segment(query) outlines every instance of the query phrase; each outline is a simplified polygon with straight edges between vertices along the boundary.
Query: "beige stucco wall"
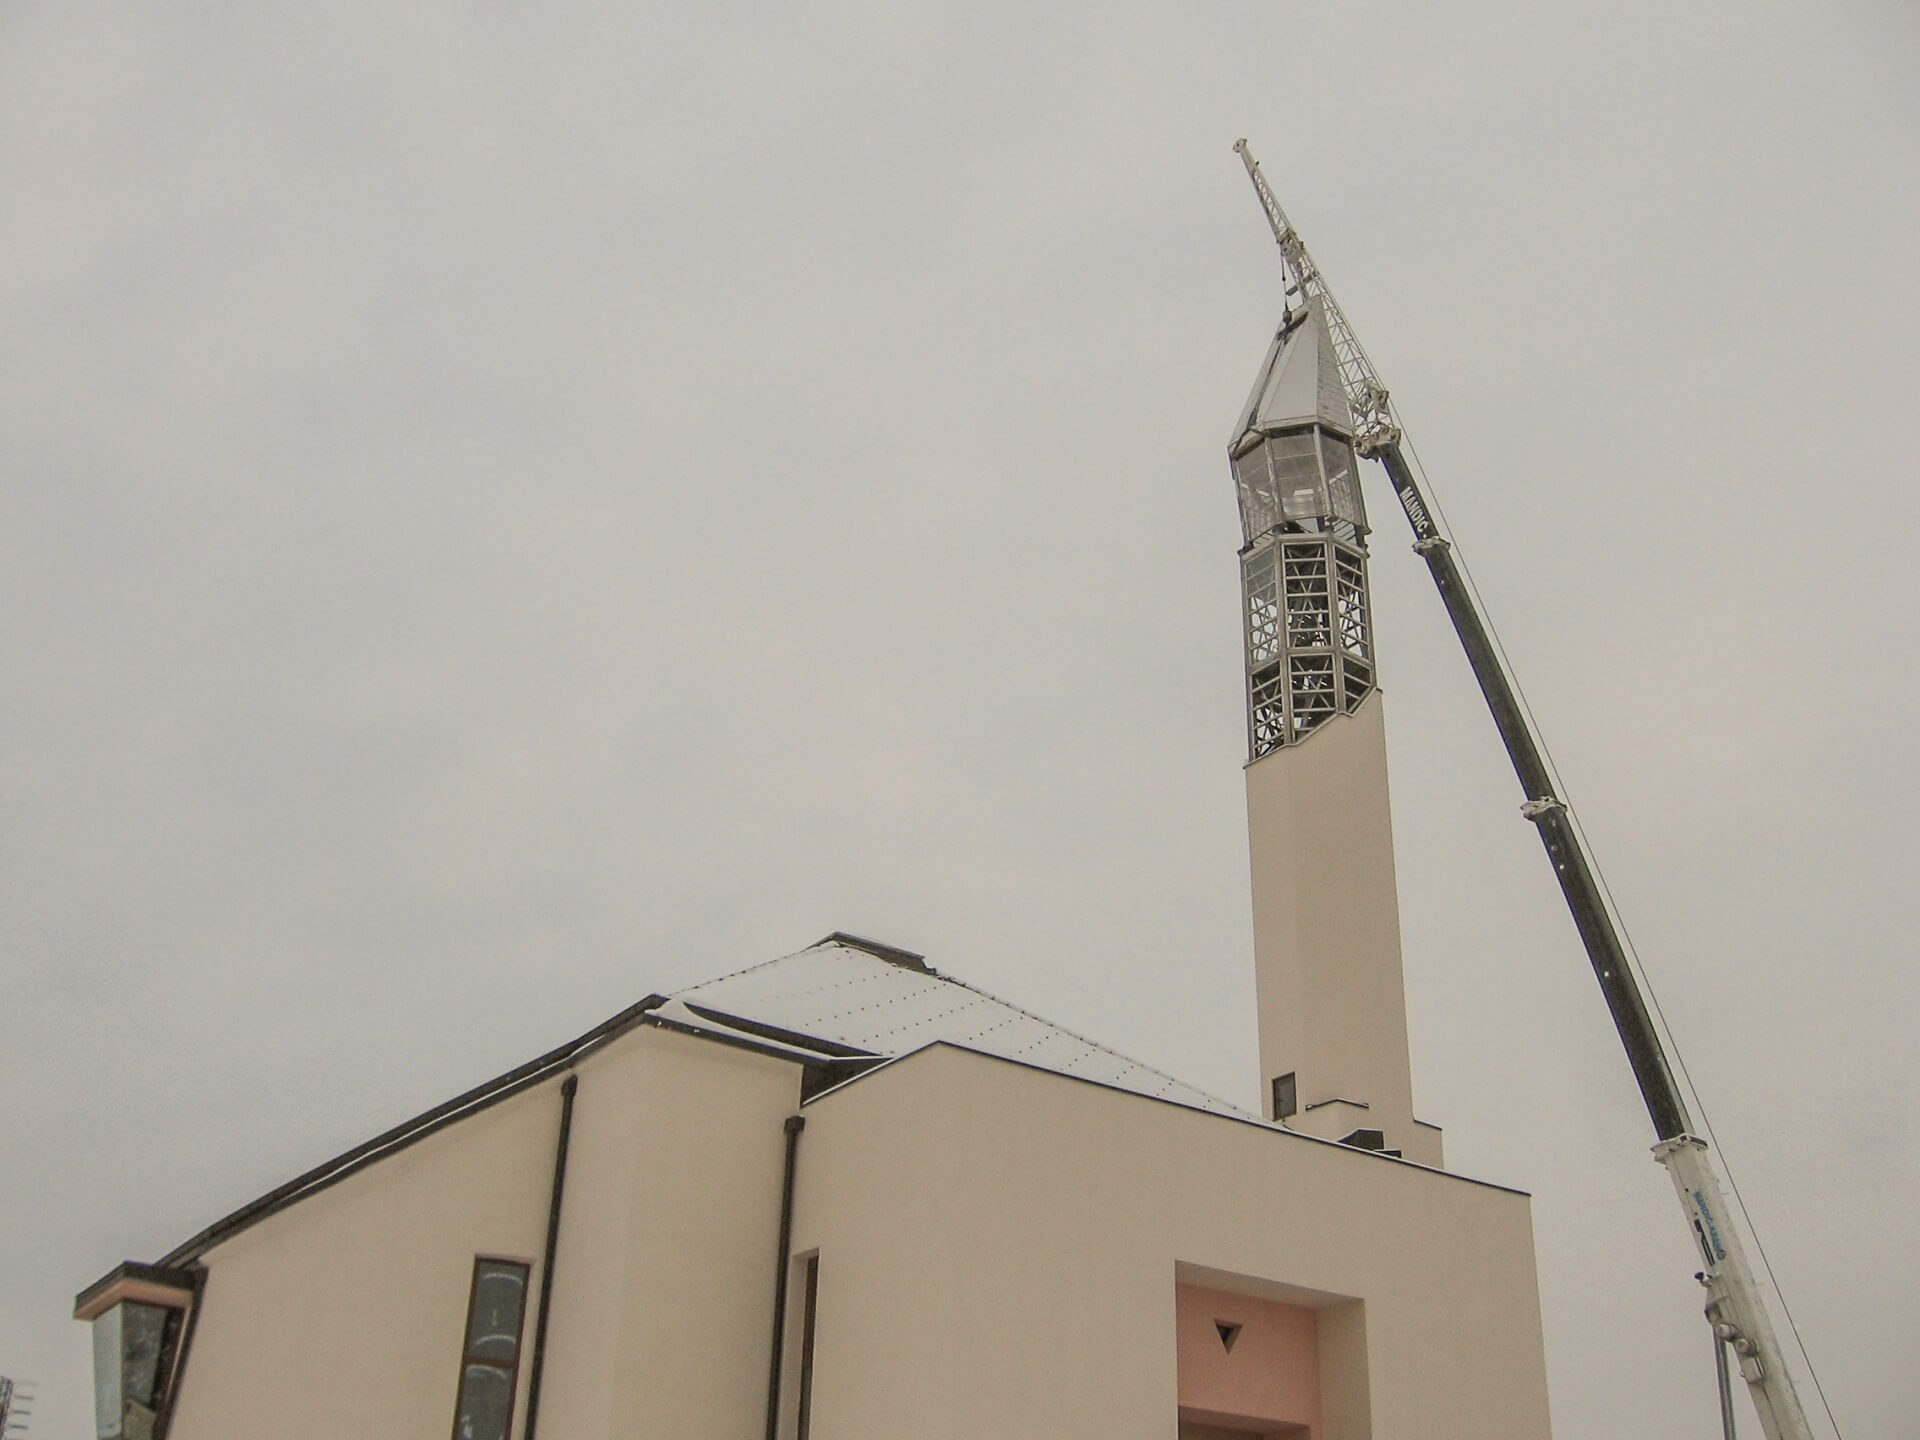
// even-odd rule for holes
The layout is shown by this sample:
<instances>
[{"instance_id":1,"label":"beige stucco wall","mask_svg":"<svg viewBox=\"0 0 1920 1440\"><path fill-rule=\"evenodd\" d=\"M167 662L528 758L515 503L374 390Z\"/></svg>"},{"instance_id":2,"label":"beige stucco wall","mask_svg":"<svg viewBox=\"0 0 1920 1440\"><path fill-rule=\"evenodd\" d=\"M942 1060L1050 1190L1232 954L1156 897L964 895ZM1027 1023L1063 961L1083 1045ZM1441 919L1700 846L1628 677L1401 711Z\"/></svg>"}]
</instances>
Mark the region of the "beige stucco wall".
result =
<instances>
[{"instance_id":1,"label":"beige stucco wall","mask_svg":"<svg viewBox=\"0 0 1920 1440\"><path fill-rule=\"evenodd\" d=\"M1414 1122L1387 771L1383 697L1376 692L1354 714L1333 716L1302 741L1269 754L1246 768L1263 1104L1269 1106L1272 1077L1295 1072L1302 1111L1288 1123L1304 1132L1336 1139L1360 1127L1383 1130L1387 1146L1425 1164L1441 1164L1439 1131ZM1325 1105L1336 1098L1362 1105Z\"/></svg>"},{"instance_id":2,"label":"beige stucco wall","mask_svg":"<svg viewBox=\"0 0 1920 1440\"><path fill-rule=\"evenodd\" d=\"M555 1279L555 1298L540 1428L542 1440L659 1437L664 1440L734 1440L759 1434L764 1421L786 1121L798 1108L800 1067L789 1062L670 1032L647 1029L637 1044L603 1062L601 1074L583 1072Z\"/></svg>"},{"instance_id":3,"label":"beige stucco wall","mask_svg":"<svg viewBox=\"0 0 1920 1440\"><path fill-rule=\"evenodd\" d=\"M785 1119L797 1107L799 1067L787 1062L649 1027L633 1031L581 1062L542 1402L541 1435L561 1440L660 1434L680 1440L732 1440L758 1431L763 1411ZM258 1223L208 1252L206 1297L177 1403L173 1440L336 1440L342 1436L445 1440L452 1426L473 1257L484 1253L533 1263L516 1406L522 1418L560 1112L559 1077L469 1117Z\"/></svg>"},{"instance_id":4,"label":"beige stucco wall","mask_svg":"<svg viewBox=\"0 0 1920 1440\"><path fill-rule=\"evenodd\" d=\"M800 1158L794 1251L820 1253L813 1434L838 1440L1053 1440L1060 1435L1100 1435L1105 1440L1171 1440L1177 1428L1175 1266L1218 1286L1222 1276L1244 1277L1269 1299L1319 1303L1326 1440L1544 1440L1549 1429L1528 1200L1521 1195L1283 1132L1195 1112L940 1045L811 1102Z\"/></svg>"},{"instance_id":5,"label":"beige stucco wall","mask_svg":"<svg viewBox=\"0 0 1920 1440\"><path fill-rule=\"evenodd\" d=\"M176 1403L172 1440L380 1436L444 1440L452 1426L474 1256L481 1253L537 1263L542 1251L560 1106L556 1082L500 1103L245 1229L204 1256L208 1269L202 1308ZM524 1366L517 1405L525 1406Z\"/></svg>"},{"instance_id":6,"label":"beige stucco wall","mask_svg":"<svg viewBox=\"0 0 1920 1440\"><path fill-rule=\"evenodd\" d=\"M1325 1440L1545 1440L1546 1404L1527 1200L1515 1194L1277 1130L1212 1116L941 1045L886 1067L804 1107L793 1253L821 1253L813 1434L826 1440L1008 1440L1097 1433L1104 1440L1172 1440L1178 1405L1175 1285L1180 1281L1315 1309ZM797 1107L799 1068L781 1059L646 1027L581 1062L540 1429L545 1440L738 1440L762 1425L785 1119ZM209 1251L204 1307L177 1405L175 1440L362 1435L442 1440L451 1424L471 1263L476 1252L539 1260L560 1106L557 1076L276 1214Z\"/></svg>"}]
</instances>

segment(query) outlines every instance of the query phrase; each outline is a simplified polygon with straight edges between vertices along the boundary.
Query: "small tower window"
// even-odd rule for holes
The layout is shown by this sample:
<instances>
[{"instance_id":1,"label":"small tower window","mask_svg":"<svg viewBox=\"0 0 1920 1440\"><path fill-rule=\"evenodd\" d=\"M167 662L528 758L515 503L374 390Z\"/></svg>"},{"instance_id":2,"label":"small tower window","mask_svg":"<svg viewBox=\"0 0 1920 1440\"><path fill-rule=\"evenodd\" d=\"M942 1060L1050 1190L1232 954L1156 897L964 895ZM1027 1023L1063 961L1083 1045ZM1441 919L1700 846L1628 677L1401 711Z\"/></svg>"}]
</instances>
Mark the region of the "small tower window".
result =
<instances>
[{"instance_id":1,"label":"small tower window","mask_svg":"<svg viewBox=\"0 0 1920 1440\"><path fill-rule=\"evenodd\" d=\"M1295 1071L1273 1078L1272 1084L1273 1118L1278 1122L1289 1118L1298 1112L1297 1080Z\"/></svg>"}]
</instances>

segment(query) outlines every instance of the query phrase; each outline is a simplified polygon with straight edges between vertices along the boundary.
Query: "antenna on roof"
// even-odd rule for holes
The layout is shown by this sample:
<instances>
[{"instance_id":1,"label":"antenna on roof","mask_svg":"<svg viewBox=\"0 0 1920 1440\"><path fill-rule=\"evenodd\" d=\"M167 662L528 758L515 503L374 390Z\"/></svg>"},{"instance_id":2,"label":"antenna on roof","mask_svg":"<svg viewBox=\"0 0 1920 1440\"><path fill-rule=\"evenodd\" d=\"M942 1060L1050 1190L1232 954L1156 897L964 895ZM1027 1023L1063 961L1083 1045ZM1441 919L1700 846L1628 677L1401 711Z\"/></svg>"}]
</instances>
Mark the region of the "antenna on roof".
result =
<instances>
[{"instance_id":1,"label":"antenna on roof","mask_svg":"<svg viewBox=\"0 0 1920 1440\"><path fill-rule=\"evenodd\" d=\"M0 1375L0 1440L15 1440L26 1435L34 1397L31 1381L19 1381Z\"/></svg>"}]
</instances>

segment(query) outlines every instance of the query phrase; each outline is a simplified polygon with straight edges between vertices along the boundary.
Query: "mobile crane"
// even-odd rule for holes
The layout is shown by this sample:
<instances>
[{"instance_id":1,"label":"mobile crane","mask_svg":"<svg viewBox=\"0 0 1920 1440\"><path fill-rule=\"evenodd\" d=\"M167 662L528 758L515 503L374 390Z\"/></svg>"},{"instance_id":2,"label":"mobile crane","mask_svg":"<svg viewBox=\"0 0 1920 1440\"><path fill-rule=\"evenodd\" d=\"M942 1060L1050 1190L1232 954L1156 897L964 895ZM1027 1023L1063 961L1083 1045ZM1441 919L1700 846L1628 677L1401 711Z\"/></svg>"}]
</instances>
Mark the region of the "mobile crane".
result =
<instances>
[{"instance_id":1,"label":"mobile crane","mask_svg":"<svg viewBox=\"0 0 1920 1440\"><path fill-rule=\"evenodd\" d=\"M1286 216L1243 138L1235 144L1283 255L1289 314L1297 303L1317 301L1326 318L1341 380L1353 417L1355 450L1382 463L1414 534L1413 548L1426 562L1526 797L1520 813L1536 826L1606 1001L1657 1135L1653 1153L1670 1175L1704 1264L1705 1312L1717 1341L1725 1434L1731 1437L1729 1350L1753 1402L1766 1440L1814 1440L1766 1307L1725 1203L1709 1145L1697 1135L1585 846L1565 802L1558 796L1544 753L1472 593L1402 448L1403 434L1386 389L1297 232Z\"/></svg>"}]
</instances>

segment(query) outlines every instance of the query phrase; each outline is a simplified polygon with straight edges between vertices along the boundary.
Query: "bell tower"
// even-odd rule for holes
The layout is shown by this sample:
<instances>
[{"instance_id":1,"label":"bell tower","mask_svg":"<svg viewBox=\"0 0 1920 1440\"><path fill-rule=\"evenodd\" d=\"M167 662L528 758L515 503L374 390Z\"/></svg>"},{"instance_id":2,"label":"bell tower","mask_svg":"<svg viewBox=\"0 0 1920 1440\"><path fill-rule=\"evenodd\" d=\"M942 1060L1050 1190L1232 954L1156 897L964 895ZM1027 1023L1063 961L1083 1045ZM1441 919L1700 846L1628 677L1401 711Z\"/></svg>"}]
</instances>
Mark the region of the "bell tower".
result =
<instances>
[{"instance_id":1,"label":"bell tower","mask_svg":"<svg viewBox=\"0 0 1920 1440\"><path fill-rule=\"evenodd\" d=\"M1440 1131L1413 1118L1384 732L1367 579L1366 521L1349 410L1325 313L1317 298L1300 298L1290 309L1268 352L1229 447L1245 541L1241 553L1249 761L1246 769L1261 1066L1267 1117L1307 1133L1440 1165Z\"/></svg>"}]
</instances>

